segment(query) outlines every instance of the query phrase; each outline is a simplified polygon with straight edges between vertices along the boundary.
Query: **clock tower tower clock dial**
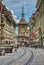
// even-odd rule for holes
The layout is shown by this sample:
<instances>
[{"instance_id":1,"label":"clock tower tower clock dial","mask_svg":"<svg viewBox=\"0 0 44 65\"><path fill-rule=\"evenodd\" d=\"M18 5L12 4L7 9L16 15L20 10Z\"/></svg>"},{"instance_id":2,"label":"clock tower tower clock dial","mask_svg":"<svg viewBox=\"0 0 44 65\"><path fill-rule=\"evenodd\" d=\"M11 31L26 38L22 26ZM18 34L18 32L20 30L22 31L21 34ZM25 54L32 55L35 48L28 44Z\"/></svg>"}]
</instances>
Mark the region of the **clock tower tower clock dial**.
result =
<instances>
[{"instance_id":1,"label":"clock tower tower clock dial","mask_svg":"<svg viewBox=\"0 0 44 65\"><path fill-rule=\"evenodd\" d=\"M26 32L25 28L21 28L21 34L25 33Z\"/></svg>"}]
</instances>

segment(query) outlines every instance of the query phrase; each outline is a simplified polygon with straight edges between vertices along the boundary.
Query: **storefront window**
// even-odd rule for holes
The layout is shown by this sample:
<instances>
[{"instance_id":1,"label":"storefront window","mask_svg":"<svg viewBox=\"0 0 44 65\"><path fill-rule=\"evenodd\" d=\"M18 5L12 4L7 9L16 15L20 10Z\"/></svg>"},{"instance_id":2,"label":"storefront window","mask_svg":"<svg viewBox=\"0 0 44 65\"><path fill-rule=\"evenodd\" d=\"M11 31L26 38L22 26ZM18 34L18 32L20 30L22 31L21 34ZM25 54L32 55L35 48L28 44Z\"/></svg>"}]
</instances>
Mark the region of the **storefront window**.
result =
<instances>
[{"instance_id":1,"label":"storefront window","mask_svg":"<svg viewBox=\"0 0 44 65\"><path fill-rule=\"evenodd\" d=\"M8 44L8 41L6 41L6 44Z\"/></svg>"}]
</instances>

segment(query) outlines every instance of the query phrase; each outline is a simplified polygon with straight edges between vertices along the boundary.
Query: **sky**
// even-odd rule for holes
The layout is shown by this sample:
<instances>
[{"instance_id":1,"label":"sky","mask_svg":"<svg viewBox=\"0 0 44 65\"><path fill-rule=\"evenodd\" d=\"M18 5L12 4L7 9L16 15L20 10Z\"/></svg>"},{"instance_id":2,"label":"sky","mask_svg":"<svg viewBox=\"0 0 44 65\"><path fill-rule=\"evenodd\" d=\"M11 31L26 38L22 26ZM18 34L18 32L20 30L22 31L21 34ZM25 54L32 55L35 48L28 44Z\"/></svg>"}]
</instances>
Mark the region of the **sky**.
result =
<instances>
[{"instance_id":1,"label":"sky","mask_svg":"<svg viewBox=\"0 0 44 65\"><path fill-rule=\"evenodd\" d=\"M32 13L34 13L36 9L36 6L37 0L3 0L3 3L6 5L7 9L11 11L15 20L18 22L19 22L19 19L20 21L22 14L21 16L22 12L22 4L24 7L24 12L26 21L29 22L29 18L31 17Z\"/></svg>"}]
</instances>

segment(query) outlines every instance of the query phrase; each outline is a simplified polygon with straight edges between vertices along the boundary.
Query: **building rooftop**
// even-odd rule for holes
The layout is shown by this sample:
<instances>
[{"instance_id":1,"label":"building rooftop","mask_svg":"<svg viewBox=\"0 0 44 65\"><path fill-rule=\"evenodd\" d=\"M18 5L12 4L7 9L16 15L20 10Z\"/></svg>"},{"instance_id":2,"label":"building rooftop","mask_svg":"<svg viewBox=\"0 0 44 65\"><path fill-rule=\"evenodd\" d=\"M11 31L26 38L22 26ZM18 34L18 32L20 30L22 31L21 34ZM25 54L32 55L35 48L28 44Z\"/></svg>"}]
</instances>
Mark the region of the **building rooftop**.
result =
<instances>
[{"instance_id":1,"label":"building rooftop","mask_svg":"<svg viewBox=\"0 0 44 65\"><path fill-rule=\"evenodd\" d=\"M29 24L24 20L26 19L22 18L21 19L18 24Z\"/></svg>"}]
</instances>

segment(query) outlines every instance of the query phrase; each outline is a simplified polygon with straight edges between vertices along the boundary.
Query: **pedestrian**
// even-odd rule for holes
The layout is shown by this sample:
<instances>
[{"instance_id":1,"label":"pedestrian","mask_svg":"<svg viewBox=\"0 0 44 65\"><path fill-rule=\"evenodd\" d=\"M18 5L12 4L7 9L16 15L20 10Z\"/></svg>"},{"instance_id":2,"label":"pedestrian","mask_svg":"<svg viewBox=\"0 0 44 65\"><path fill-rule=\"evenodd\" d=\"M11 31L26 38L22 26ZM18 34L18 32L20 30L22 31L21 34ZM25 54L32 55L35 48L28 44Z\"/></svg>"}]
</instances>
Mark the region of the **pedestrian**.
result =
<instances>
[{"instance_id":1,"label":"pedestrian","mask_svg":"<svg viewBox=\"0 0 44 65\"><path fill-rule=\"evenodd\" d=\"M35 48L36 50L36 45Z\"/></svg>"}]
</instances>

